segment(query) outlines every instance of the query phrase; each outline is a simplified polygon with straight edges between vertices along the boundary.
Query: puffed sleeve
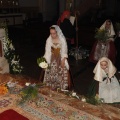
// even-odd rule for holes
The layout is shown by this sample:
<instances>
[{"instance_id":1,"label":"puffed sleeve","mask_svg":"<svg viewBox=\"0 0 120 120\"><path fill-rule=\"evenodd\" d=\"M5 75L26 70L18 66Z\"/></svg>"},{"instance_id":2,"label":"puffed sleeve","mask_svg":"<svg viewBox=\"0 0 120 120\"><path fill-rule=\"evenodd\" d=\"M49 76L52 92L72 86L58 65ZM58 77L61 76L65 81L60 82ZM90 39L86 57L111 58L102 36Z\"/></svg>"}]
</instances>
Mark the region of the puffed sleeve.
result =
<instances>
[{"instance_id":1,"label":"puffed sleeve","mask_svg":"<svg viewBox=\"0 0 120 120\"><path fill-rule=\"evenodd\" d=\"M43 57L45 58L48 64L50 64L51 58L51 40L48 38L46 41L45 49L45 53Z\"/></svg>"}]
</instances>

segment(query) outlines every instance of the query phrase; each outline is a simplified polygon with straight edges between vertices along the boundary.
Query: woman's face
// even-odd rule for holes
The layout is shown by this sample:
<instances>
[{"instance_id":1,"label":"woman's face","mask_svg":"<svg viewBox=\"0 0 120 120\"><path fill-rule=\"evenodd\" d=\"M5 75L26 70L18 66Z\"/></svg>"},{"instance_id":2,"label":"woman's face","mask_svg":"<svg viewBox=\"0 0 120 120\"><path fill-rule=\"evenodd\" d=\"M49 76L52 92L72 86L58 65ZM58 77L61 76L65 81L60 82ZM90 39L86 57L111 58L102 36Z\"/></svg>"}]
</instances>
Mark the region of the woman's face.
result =
<instances>
[{"instance_id":1,"label":"woman's face","mask_svg":"<svg viewBox=\"0 0 120 120\"><path fill-rule=\"evenodd\" d=\"M110 29L111 23L110 21L106 21L105 29L106 27L106 29Z\"/></svg>"},{"instance_id":2,"label":"woman's face","mask_svg":"<svg viewBox=\"0 0 120 120\"><path fill-rule=\"evenodd\" d=\"M108 63L106 61L102 61L101 63L100 61L100 65L103 70L104 70L108 67Z\"/></svg>"},{"instance_id":3,"label":"woman's face","mask_svg":"<svg viewBox=\"0 0 120 120\"><path fill-rule=\"evenodd\" d=\"M57 38L57 33L55 29L50 29L50 34L53 39Z\"/></svg>"}]
</instances>

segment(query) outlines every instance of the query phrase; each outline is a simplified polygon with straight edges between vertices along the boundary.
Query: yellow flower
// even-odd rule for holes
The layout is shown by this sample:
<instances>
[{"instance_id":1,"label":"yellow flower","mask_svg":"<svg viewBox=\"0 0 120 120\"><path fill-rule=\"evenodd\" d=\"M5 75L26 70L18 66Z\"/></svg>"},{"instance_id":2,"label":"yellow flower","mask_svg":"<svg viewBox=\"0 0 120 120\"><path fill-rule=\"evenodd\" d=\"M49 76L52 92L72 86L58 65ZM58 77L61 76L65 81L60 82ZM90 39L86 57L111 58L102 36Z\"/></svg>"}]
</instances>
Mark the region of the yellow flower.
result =
<instances>
[{"instance_id":1,"label":"yellow flower","mask_svg":"<svg viewBox=\"0 0 120 120\"><path fill-rule=\"evenodd\" d=\"M5 85L1 85L0 88L0 95L4 95L4 94L8 93L8 90L6 86Z\"/></svg>"}]
</instances>

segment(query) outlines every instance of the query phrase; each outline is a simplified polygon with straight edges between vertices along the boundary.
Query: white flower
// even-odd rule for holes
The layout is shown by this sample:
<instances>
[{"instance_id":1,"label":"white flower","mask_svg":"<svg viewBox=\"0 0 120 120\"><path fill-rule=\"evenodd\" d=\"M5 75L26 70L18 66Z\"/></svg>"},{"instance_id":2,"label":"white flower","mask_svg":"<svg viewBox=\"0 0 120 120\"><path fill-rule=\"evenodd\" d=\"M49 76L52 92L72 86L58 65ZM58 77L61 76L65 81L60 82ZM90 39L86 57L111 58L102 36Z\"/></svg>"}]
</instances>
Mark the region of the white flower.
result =
<instances>
[{"instance_id":1,"label":"white flower","mask_svg":"<svg viewBox=\"0 0 120 120\"><path fill-rule=\"evenodd\" d=\"M13 82L9 81L8 83L7 81L7 86L9 87L13 87L19 82Z\"/></svg>"},{"instance_id":2,"label":"white flower","mask_svg":"<svg viewBox=\"0 0 120 120\"><path fill-rule=\"evenodd\" d=\"M19 60L20 62L19 56L16 56L14 53L15 48L14 47L11 40L10 40L8 36L8 32L6 31L5 32L5 37L4 35L2 39L1 39L3 44L3 48L5 56L8 60L9 62L9 64L11 67L12 72L17 73L19 73L23 70L19 70L19 69L23 69L19 67L19 63L20 65ZM6 29L5 27L4 30L6 30Z\"/></svg>"},{"instance_id":3,"label":"white flower","mask_svg":"<svg viewBox=\"0 0 120 120\"><path fill-rule=\"evenodd\" d=\"M17 64L19 62L14 60L13 60L12 59L11 64Z\"/></svg>"},{"instance_id":4,"label":"white flower","mask_svg":"<svg viewBox=\"0 0 120 120\"><path fill-rule=\"evenodd\" d=\"M72 96L76 96L76 93L74 92L73 91Z\"/></svg>"},{"instance_id":5,"label":"white flower","mask_svg":"<svg viewBox=\"0 0 120 120\"><path fill-rule=\"evenodd\" d=\"M67 90L61 89L61 91L66 92L70 92Z\"/></svg>"},{"instance_id":6,"label":"white flower","mask_svg":"<svg viewBox=\"0 0 120 120\"><path fill-rule=\"evenodd\" d=\"M25 83L26 86L29 86L31 84L29 83Z\"/></svg>"},{"instance_id":7,"label":"white flower","mask_svg":"<svg viewBox=\"0 0 120 120\"><path fill-rule=\"evenodd\" d=\"M10 47L10 49L13 50L15 50L11 42Z\"/></svg>"},{"instance_id":8,"label":"white flower","mask_svg":"<svg viewBox=\"0 0 120 120\"><path fill-rule=\"evenodd\" d=\"M73 92L72 95L72 96L77 98L78 100L79 98L79 96L75 93L77 92Z\"/></svg>"},{"instance_id":9,"label":"white flower","mask_svg":"<svg viewBox=\"0 0 120 120\"><path fill-rule=\"evenodd\" d=\"M44 61L45 62L42 62L38 65L42 68L47 68L48 66L48 64Z\"/></svg>"},{"instance_id":10,"label":"white flower","mask_svg":"<svg viewBox=\"0 0 120 120\"><path fill-rule=\"evenodd\" d=\"M86 99L84 98L81 99L82 102L86 102Z\"/></svg>"}]
</instances>

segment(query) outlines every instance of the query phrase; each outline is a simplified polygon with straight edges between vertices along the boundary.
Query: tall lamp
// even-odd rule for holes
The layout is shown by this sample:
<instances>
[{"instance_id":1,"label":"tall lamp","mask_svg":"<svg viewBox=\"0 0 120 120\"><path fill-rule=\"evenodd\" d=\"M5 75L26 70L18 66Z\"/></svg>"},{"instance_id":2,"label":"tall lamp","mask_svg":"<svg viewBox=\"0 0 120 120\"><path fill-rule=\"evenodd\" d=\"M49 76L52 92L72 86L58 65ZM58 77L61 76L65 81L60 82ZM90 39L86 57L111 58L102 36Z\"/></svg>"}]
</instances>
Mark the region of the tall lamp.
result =
<instances>
[{"instance_id":1,"label":"tall lamp","mask_svg":"<svg viewBox=\"0 0 120 120\"><path fill-rule=\"evenodd\" d=\"M82 59L82 57L79 50L79 44L78 40L79 42L78 37L78 15L80 14L78 10L75 10L74 14L73 12L74 15L73 16L75 17L75 21L76 33L76 41L75 39L76 43L76 47L70 50L72 52L69 52L73 54L69 54L74 56L76 60ZM72 12L74 11L75 8L74 3L75 5L74 0L67 0L66 3L66 9L67 9Z\"/></svg>"},{"instance_id":2,"label":"tall lamp","mask_svg":"<svg viewBox=\"0 0 120 120\"><path fill-rule=\"evenodd\" d=\"M76 31L76 47L74 52L74 56L76 60L82 59L82 57L79 50L79 46L78 33L78 15L80 14L79 11L76 10L75 13L75 17Z\"/></svg>"}]
</instances>

